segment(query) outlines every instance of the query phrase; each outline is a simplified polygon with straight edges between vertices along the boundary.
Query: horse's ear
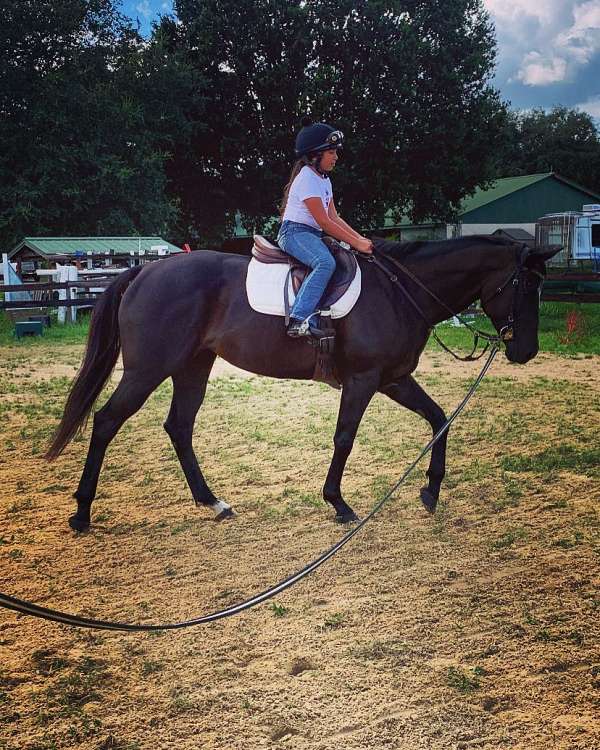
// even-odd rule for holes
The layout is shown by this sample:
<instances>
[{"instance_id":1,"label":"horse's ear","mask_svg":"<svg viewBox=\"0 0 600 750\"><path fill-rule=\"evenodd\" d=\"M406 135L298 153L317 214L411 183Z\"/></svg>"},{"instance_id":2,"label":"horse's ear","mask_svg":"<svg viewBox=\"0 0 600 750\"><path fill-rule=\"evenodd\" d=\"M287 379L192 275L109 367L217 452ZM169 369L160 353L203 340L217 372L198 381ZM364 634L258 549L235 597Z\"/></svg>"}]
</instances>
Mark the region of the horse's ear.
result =
<instances>
[{"instance_id":1,"label":"horse's ear","mask_svg":"<svg viewBox=\"0 0 600 750\"><path fill-rule=\"evenodd\" d=\"M529 265L536 262L546 262L563 249L562 246L548 246L544 247L535 247L528 252L525 258L525 263Z\"/></svg>"}]
</instances>

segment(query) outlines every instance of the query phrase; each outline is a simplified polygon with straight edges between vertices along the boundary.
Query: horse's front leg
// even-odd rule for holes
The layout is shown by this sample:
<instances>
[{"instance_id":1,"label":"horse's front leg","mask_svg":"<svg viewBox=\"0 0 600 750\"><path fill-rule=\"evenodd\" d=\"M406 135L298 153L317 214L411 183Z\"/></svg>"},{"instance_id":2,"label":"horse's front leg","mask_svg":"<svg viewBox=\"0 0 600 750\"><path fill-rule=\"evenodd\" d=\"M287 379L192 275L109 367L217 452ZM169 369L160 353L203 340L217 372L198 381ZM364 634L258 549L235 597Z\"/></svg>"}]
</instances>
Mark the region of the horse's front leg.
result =
<instances>
[{"instance_id":1,"label":"horse's front leg","mask_svg":"<svg viewBox=\"0 0 600 750\"><path fill-rule=\"evenodd\" d=\"M430 424L434 434L442 427L446 420L445 413L441 408L421 387L411 376L404 376L396 382L384 386L380 390L394 401L425 418ZM421 489L420 497L426 509L431 513L435 511L439 497L441 483L445 475L446 444L448 432L446 431L432 448L430 464L427 473L429 484Z\"/></svg>"},{"instance_id":2,"label":"horse's front leg","mask_svg":"<svg viewBox=\"0 0 600 750\"><path fill-rule=\"evenodd\" d=\"M334 441L334 453L323 490L323 498L336 509L336 521L340 523L347 523L358 519L351 507L344 500L341 493L341 481L346 463L353 446L354 440L362 417L371 399L379 387L380 379L380 371L370 371L365 373L350 375L343 383L343 388Z\"/></svg>"}]
</instances>

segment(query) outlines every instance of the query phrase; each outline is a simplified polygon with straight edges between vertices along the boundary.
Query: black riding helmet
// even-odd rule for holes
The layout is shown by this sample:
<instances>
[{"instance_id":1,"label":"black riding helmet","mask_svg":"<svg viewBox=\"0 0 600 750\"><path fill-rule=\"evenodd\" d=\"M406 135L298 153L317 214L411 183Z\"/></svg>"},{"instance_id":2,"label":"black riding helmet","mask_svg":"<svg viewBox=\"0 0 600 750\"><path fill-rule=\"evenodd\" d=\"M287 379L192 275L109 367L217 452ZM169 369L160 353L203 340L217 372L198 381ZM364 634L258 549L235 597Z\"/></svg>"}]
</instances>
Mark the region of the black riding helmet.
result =
<instances>
[{"instance_id":1,"label":"black riding helmet","mask_svg":"<svg viewBox=\"0 0 600 750\"><path fill-rule=\"evenodd\" d=\"M343 133L324 123L314 123L308 118L304 118L302 122L303 126L296 138L295 145L295 152L298 159L311 153L317 153L334 148L337 149L341 148L343 144Z\"/></svg>"}]
</instances>

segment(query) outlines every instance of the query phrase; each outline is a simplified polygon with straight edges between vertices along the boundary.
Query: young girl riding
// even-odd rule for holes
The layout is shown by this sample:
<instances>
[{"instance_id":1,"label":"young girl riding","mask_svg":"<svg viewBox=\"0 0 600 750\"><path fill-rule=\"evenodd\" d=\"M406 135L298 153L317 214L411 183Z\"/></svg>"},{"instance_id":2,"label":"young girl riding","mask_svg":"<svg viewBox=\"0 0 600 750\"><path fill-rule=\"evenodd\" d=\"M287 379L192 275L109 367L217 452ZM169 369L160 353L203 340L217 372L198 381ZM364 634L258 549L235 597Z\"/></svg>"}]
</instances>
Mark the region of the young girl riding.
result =
<instances>
[{"instance_id":1,"label":"young girl riding","mask_svg":"<svg viewBox=\"0 0 600 750\"><path fill-rule=\"evenodd\" d=\"M287 334L292 337L311 336L311 319L318 315L317 307L335 270L335 260L322 238L324 233L349 244L360 252L371 253L373 249L371 241L358 233L338 216L334 202L331 182L328 175L333 170L338 158L338 150L342 148L343 133L324 123L311 123L310 119L305 118L295 143L296 160L291 173L290 180L285 188L281 208L282 222L278 237L278 243L282 250L312 269L300 289L291 310Z\"/></svg>"}]
</instances>

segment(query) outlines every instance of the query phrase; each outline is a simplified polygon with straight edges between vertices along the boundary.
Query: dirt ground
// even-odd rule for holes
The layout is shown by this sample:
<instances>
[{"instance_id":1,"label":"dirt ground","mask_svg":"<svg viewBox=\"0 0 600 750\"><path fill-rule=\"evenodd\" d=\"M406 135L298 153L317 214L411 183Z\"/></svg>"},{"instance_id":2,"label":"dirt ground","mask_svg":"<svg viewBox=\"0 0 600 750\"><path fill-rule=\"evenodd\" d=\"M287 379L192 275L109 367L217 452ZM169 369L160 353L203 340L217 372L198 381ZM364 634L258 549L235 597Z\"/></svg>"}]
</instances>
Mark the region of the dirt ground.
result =
<instances>
[{"instance_id":1,"label":"dirt ground","mask_svg":"<svg viewBox=\"0 0 600 750\"><path fill-rule=\"evenodd\" d=\"M600 473L598 441L600 395L599 358L566 359L543 354L523 368L499 359L450 435L447 474L437 515L428 517L417 498L427 464L421 464L372 522L331 560L297 586L239 616L186 630L141 635L80 630L0 610L0 750L159 750L291 748L302 750L450 749L593 750L600 747ZM74 441L54 464L41 457L61 413L68 384L80 361L80 346L13 346L0 351L0 591L57 609L104 619L146 623L184 620L239 602L304 566L343 535L320 496L332 448L339 394L321 384L259 379L218 361L197 423L194 444L208 482L239 513L233 521L217 524L193 505L175 455L161 426L169 406L170 387L165 383L118 435L107 454L89 534L75 535L67 525L89 435ZM342 485L347 499L361 516L393 485L430 435L423 421L379 395L367 410ZM457 404L479 368L426 352L417 379L448 412Z\"/></svg>"}]
</instances>

